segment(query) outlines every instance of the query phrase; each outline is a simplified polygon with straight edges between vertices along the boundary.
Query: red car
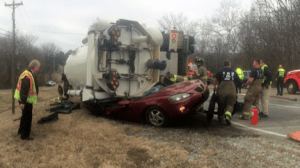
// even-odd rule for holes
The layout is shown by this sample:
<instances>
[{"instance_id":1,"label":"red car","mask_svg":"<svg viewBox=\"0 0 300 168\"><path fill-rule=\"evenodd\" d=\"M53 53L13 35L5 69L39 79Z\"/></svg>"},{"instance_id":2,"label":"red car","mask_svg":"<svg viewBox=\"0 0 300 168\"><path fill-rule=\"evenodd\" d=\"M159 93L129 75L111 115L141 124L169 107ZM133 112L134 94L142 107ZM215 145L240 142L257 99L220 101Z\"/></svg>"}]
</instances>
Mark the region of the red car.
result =
<instances>
[{"instance_id":1,"label":"red car","mask_svg":"<svg viewBox=\"0 0 300 168\"><path fill-rule=\"evenodd\" d=\"M110 104L113 106L110 108L101 108L96 109L90 106L86 106L89 110L95 113L101 113L107 115L116 114L119 118L135 122L142 121L146 121L151 125L158 127L162 127L168 125L169 121L172 119L180 117L192 112L206 101L209 96L209 90L199 80L193 80L179 83L165 87L154 93L147 95L139 97L133 97L129 99L116 98L115 102Z\"/></svg>"},{"instance_id":2,"label":"red car","mask_svg":"<svg viewBox=\"0 0 300 168\"><path fill-rule=\"evenodd\" d=\"M286 74L286 78L284 80L284 84L288 85L287 86L287 89L288 93L293 94L295 94L297 90L298 92L300 89L300 69L298 70L290 71Z\"/></svg>"}]
</instances>

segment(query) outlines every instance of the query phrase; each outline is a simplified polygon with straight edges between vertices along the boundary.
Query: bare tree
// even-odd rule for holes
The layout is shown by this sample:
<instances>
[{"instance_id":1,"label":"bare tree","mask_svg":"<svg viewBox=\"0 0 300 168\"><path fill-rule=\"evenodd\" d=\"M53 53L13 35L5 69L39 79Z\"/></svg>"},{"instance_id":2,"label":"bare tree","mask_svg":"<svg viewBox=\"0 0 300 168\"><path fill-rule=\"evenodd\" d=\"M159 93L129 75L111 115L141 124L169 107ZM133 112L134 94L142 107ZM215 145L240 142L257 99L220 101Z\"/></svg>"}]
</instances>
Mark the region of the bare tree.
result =
<instances>
[{"instance_id":1,"label":"bare tree","mask_svg":"<svg viewBox=\"0 0 300 168\"><path fill-rule=\"evenodd\" d=\"M41 52L42 52L44 57L47 62L48 60L48 63L44 66L46 67L51 71L48 71L49 78L51 78L51 74L55 71L55 61L56 57L55 56L61 51L60 47L57 46L53 43L45 43L41 45Z\"/></svg>"},{"instance_id":2,"label":"bare tree","mask_svg":"<svg viewBox=\"0 0 300 168\"><path fill-rule=\"evenodd\" d=\"M166 14L160 19L158 21L161 31L168 31L175 28L178 30L182 31L186 34L188 35L195 36L197 33L198 22L189 22L187 17L180 13L177 15L170 13L172 14Z\"/></svg>"}]
</instances>

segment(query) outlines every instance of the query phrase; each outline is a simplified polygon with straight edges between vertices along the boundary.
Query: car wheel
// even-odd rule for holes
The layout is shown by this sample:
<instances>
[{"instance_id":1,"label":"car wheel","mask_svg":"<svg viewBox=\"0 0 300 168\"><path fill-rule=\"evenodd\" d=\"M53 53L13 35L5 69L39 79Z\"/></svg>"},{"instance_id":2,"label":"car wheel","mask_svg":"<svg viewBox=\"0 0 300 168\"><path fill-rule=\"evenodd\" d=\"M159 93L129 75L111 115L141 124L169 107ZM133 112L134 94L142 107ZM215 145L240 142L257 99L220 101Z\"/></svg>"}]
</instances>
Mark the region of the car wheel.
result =
<instances>
[{"instance_id":1,"label":"car wheel","mask_svg":"<svg viewBox=\"0 0 300 168\"><path fill-rule=\"evenodd\" d=\"M48 84L46 84L46 87L48 87Z\"/></svg>"},{"instance_id":2,"label":"car wheel","mask_svg":"<svg viewBox=\"0 0 300 168\"><path fill-rule=\"evenodd\" d=\"M287 88L288 93L291 94L295 94L297 90L297 86L295 82L289 82Z\"/></svg>"},{"instance_id":3,"label":"car wheel","mask_svg":"<svg viewBox=\"0 0 300 168\"><path fill-rule=\"evenodd\" d=\"M145 116L148 123L153 126L158 127L164 127L168 125L169 121L168 117L164 111L163 113L163 110L157 107L156 107L152 106L154 107L149 107L146 112L145 115L147 116Z\"/></svg>"}]
</instances>

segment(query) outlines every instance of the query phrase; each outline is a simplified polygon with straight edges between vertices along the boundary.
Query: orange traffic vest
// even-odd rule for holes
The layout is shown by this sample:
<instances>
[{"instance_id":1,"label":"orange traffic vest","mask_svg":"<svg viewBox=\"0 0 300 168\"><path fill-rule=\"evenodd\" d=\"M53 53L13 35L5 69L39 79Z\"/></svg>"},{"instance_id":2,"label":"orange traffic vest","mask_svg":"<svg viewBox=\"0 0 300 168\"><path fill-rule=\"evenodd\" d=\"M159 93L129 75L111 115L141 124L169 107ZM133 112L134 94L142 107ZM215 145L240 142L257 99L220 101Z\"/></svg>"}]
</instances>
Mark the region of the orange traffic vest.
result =
<instances>
[{"instance_id":1,"label":"orange traffic vest","mask_svg":"<svg viewBox=\"0 0 300 168\"><path fill-rule=\"evenodd\" d=\"M30 80L30 88L28 93L27 102L30 103L37 103L37 97L36 88L33 76L32 75L29 71L25 70L20 76L18 82L17 87L15 91L14 98L18 100L21 100L20 95L20 93L22 81L23 78L28 77Z\"/></svg>"}]
</instances>

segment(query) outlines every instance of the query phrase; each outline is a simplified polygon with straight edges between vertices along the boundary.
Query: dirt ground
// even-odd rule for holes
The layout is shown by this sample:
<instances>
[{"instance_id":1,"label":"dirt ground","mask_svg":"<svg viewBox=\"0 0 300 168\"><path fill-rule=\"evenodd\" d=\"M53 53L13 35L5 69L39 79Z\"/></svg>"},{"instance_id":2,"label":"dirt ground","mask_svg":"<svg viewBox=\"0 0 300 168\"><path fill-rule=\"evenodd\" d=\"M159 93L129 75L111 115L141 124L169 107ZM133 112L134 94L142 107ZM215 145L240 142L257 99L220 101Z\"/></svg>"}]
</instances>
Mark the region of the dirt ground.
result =
<instances>
[{"instance_id":1,"label":"dirt ground","mask_svg":"<svg viewBox=\"0 0 300 168\"><path fill-rule=\"evenodd\" d=\"M13 116L10 109L0 112L0 168L52 168L79 167L96 168L101 167L105 168L160 167L180 167L184 168L189 167L264 167L299 167L300 159L300 144L290 140L277 141L271 137L264 137L248 131L239 129L233 126L228 127L223 123L219 123L215 119L207 128L205 115L196 113L173 121L171 126L166 128L154 128L142 123L130 123L119 119L93 115L81 105L81 109L75 110L68 114L59 114L59 120L41 125L37 124L38 119L51 113L44 110L49 108L50 99L58 96L56 91L57 87L41 88L41 92L39 96L39 103L34 106L33 114L32 131L35 135L34 141L22 141L17 133L19 125L19 121L13 121L21 116L21 110L16 107L16 112ZM0 101L1 108L8 102ZM80 102L78 98L70 98L75 102ZM3 98L4 93L0 92L0 94Z\"/></svg>"}]
</instances>

